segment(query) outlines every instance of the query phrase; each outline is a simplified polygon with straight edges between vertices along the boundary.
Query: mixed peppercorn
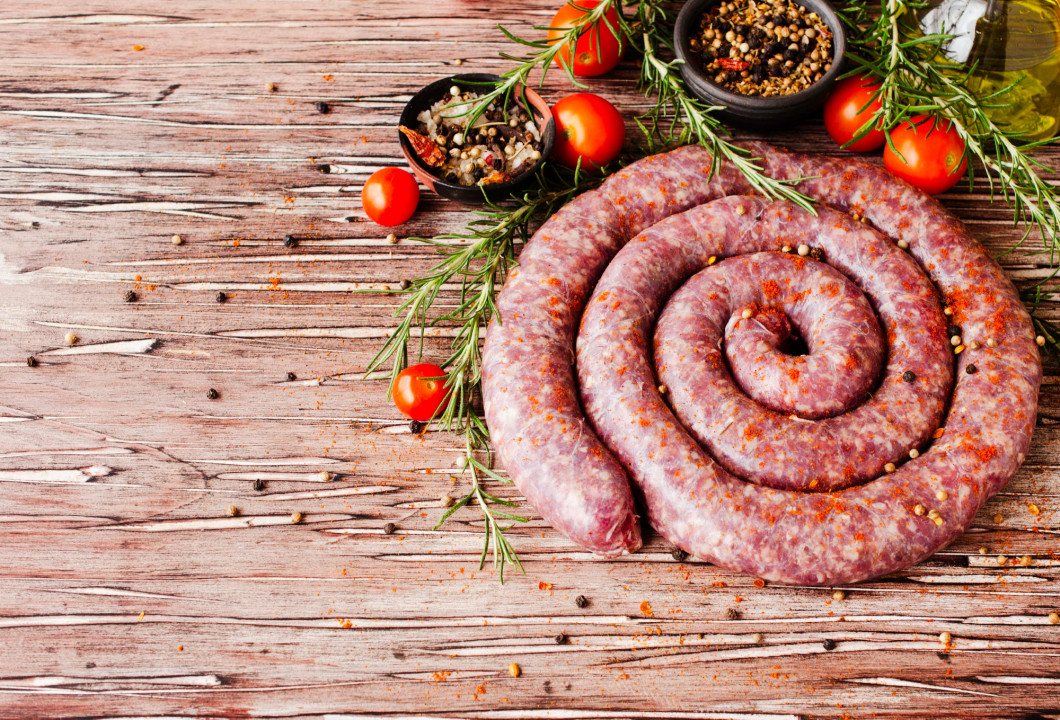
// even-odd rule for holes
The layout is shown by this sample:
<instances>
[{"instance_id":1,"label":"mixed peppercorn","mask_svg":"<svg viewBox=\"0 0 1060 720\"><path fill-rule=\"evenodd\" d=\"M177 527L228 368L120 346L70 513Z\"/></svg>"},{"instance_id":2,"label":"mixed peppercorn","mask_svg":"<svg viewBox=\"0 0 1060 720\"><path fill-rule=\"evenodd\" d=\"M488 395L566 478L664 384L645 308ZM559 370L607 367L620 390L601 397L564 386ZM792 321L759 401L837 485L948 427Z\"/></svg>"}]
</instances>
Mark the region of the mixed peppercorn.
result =
<instances>
[{"instance_id":1,"label":"mixed peppercorn","mask_svg":"<svg viewBox=\"0 0 1060 720\"><path fill-rule=\"evenodd\" d=\"M833 54L832 34L819 15L790 0L771 0L767 2L737 0L717 4L702 15L697 31L690 40L692 50L699 56L704 68L714 82L736 93L764 97L793 94L809 87L831 69Z\"/></svg>"}]
</instances>

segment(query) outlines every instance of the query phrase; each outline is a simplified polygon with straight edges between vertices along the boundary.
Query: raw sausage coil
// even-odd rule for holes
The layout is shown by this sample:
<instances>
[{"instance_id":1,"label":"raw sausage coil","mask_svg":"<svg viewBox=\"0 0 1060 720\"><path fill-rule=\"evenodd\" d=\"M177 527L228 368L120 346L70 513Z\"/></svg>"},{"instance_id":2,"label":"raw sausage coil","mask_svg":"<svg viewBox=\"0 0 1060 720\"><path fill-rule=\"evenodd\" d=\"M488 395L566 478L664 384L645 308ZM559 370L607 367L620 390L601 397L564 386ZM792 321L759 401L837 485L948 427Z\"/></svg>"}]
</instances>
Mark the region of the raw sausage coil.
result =
<instances>
[{"instance_id":1,"label":"raw sausage coil","mask_svg":"<svg viewBox=\"0 0 1060 720\"><path fill-rule=\"evenodd\" d=\"M758 143L750 147L769 175L789 181L822 204L816 217L790 204L753 197L744 177L724 162L715 167L707 150L690 146L634 163L562 209L536 232L497 301L500 320L491 323L484 352L483 383L486 417L499 458L530 503L574 542L609 557L639 548L638 502L658 532L696 557L772 581L813 585L856 582L907 567L933 554L967 529L979 508L1011 478L1029 450L1042 371L1030 320L1003 271L937 202L880 169L849 161L795 155ZM793 337L805 342L804 354L791 349ZM809 256L782 254L785 245Z\"/></svg>"}]
</instances>

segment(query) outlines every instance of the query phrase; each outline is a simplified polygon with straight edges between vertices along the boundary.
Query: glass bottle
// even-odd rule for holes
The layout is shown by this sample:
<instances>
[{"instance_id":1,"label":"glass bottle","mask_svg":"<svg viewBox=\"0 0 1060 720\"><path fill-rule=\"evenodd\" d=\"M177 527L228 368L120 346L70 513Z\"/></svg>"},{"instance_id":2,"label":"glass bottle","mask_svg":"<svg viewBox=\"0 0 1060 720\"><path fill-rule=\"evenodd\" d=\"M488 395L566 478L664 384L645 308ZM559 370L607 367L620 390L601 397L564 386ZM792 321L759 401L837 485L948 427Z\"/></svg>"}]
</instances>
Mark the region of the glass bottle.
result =
<instances>
[{"instance_id":1,"label":"glass bottle","mask_svg":"<svg viewBox=\"0 0 1060 720\"><path fill-rule=\"evenodd\" d=\"M1060 0L933 0L916 13L921 32L953 35L941 49L940 61L953 64L958 71L974 70L967 82L967 89L978 97L993 121L1000 126L1021 133L1026 140L1046 139L1056 135L1060 124Z\"/></svg>"}]
</instances>

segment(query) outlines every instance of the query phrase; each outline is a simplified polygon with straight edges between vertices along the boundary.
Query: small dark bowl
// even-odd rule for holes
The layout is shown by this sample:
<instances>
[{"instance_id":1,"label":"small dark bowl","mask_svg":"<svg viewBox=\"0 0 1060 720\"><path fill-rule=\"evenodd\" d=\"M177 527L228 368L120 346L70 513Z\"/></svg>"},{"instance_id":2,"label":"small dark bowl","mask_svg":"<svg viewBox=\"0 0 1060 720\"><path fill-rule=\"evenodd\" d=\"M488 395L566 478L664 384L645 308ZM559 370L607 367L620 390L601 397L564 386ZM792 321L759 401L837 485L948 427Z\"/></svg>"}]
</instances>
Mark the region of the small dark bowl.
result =
<instances>
[{"instance_id":1,"label":"small dark bowl","mask_svg":"<svg viewBox=\"0 0 1060 720\"><path fill-rule=\"evenodd\" d=\"M548 105L533 89L525 88L525 96L532 107L528 108L537 122L541 135L540 150L542 157L535 165L506 182L483 186L465 186L443 180L416 154L409 140L398 130L401 148L415 176L429 189L445 198L467 204L500 203L527 186L540 170L544 161L550 154L555 138L555 123ZM402 112L399 124L415 130L418 124L417 116L447 94L454 84L462 89L482 93L488 89L480 83L496 83L502 80L499 76L490 74L459 74L432 82L413 96ZM512 94L520 104L524 90L520 87Z\"/></svg>"},{"instance_id":2,"label":"small dark bowl","mask_svg":"<svg viewBox=\"0 0 1060 720\"><path fill-rule=\"evenodd\" d=\"M788 95L769 97L752 96L732 92L714 82L704 70L700 59L690 48L690 37L697 29L701 15L722 0L688 0L678 15L674 30L675 53L682 62L679 69L682 77L692 93L709 104L723 107L718 116L731 123L759 129L770 129L787 127L807 116L821 105L833 87L836 77L841 73L846 46L846 33L840 19L825 0L795 0L802 6L818 14L833 34L833 50L832 67L821 79L802 91Z\"/></svg>"}]
</instances>

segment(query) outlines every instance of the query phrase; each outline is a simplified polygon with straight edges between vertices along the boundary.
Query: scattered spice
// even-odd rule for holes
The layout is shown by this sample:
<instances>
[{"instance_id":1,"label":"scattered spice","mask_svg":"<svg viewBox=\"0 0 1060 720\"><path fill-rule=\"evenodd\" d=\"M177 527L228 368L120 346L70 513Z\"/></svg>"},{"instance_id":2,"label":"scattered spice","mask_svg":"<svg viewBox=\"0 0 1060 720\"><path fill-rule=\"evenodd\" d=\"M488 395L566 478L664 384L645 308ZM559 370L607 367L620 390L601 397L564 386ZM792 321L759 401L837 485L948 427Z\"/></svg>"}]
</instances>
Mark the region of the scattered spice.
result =
<instances>
[{"instance_id":1,"label":"scattered spice","mask_svg":"<svg viewBox=\"0 0 1060 720\"><path fill-rule=\"evenodd\" d=\"M240 509L234 505L230 505L227 510L227 514L232 517L238 517L241 513Z\"/></svg>"},{"instance_id":2,"label":"scattered spice","mask_svg":"<svg viewBox=\"0 0 1060 720\"><path fill-rule=\"evenodd\" d=\"M836 642L829 638L823 640L822 644L825 650L830 651L836 649Z\"/></svg>"},{"instance_id":3,"label":"scattered spice","mask_svg":"<svg viewBox=\"0 0 1060 720\"><path fill-rule=\"evenodd\" d=\"M998 555L996 559L997 564L1002 566L1008 563L1008 558L1004 555Z\"/></svg>"},{"instance_id":4,"label":"scattered spice","mask_svg":"<svg viewBox=\"0 0 1060 720\"><path fill-rule=\"evenodd\" d=\"M936 492L936 498L940 501L944 501L948 499L948 494L945 490L940 490Z\"/></svg>"},{"instance_id":5,"label":"scattered spice","mask_svg":"<svg viewBox=\"0 0 1060 720\"><path fill-rule=\"evenodd\" d=\"M266 484L264 480L260 478L258 478L253 481L253 489L256 491L262 491L266 488Z\"/></svg>"},{"instance_id":6,"label":"scattered spice","mask_svg":"<svg viewBox=\"0 0 1060 720\"><path fill-rule=\"evenodd\" d=\"M228 298L227 294L223 291L220 291L216 293L215 299L217 303L225 303Z\"/></svg>"},{"instance_id":7,"label":"scattered spice","mask_svg":"<svg viewBox=\"0 0 1060 720\"><path fill-rule=\"evenodd\" d=\"M666 385L659 385L658 387L658 391L661 395L665 395L668 391L668 389Z\"/></svg>"},{"instance_id":8,"label":"scattered spice","mask_svg":"<svg viewBox=\"0 0 1060 720\"><path fill-rule=\"evenodd\" d=\"M988 347L993 348L997 347L998 343L997 342L994 338L989 338L986 343Z\"/></svg>"},{"instance_id":9,"label":"scattered spice","mask_svg":"<svg viewBox=\"0 0 1060 720\"><path fill-rule=\"evenodd\" d=\"M969 364L965 369L966 374L972 375L977 373L979 368L974 364Z\"/></svg>"},{"instance_id":10,"label":"scattered spice","mask_svg":"<svg viewBox=\"0 0 1060 720\"><path fill-rule=\"evenodd\" d=\"M26 360L27 366L31 368L35 368L39 366L39 361L33 356L29 356Z\"/></svg>"},{"instance_id":11,"label":"scattered spice","mask_svg":"<svg viewBox=\"0 0 1060 720\"><path fill-rule=\"evenodd\" d=\"M833 592L832 596L834 600L838 601L842 601L845 599L846 595L844 591L840 589L838 589Z\"/></svg>"},{"instance_id":12,"label":"scattered spice","mask_svg":"<svg viewBox=\"0 0 1060 720\"><path fill-rule=\"evenodd\" d=\"M288 371L286 374L286 379L288 382L292 382L296 380L297 380L297 375L293 372Z\"/></svg>"},{"instance_id":13,"label":"scattered spice","mask_svg":"<svg viewBox=\"0 0 1060 720\"><path fill-rule=\"evenodd\" d=\"M904 239L899 239L896 244L899 248L904 250L908 249L909 245L908 241Z\"/></svg>"},{"instance_id":14,"label":"scattered spice","mask_svg":"<svg viewBox=\"0 0 1060 720\"><path fill-rule=\"evenodd\" d=\"M999 514L995 514L993 517L993 522L996 524L1001 524L1005 521L1003 515Z\"/></svg>"},{"instance_id":15,"label":"scattered spice","mask_svg":"<svg viewBox=\"0 0 1060 720\"><path fill-rule=\"evenodd\" d=\"M384 534L388 535L392 535L396 530L396 526L393 522L389 522L384 525L383 530Z\"/></svg>"},{"instance_id":16,"label":"scattered spice","mask_svg":"<svg viewBox=\"0 0 1060 720\"><path fill-rule=\"evenodd\" d=\"M988 549L984 546L981 546L978 550L979 554L984 555L988 553Z\"/></svg>"},{"instance_id":17,"label":"scattered spice","mask_svg":"<svg viewBox=\"0 0 1060 720\"><path fill-rule=\"evenodd\" d=\"M820 79L832 67L833 45L831 32L815 11L811 12L792 0L774 0L770 3L751 0L736 0L717 4L702 15L698 29L690 40L691 48L715 83L740 94L765 97L791 94L805 89Z\"/></svg>"},{"instance_id":18,"label":"scattered spice","mask_svg":"<svg viewBox=\"0 0 1060 720\"><path fill-rule=\"evenodd\" d=\"M139 44L136 44L131 48L135 51L140 52L138 51L142 51L145 49L143 45Z\"/></svg>"},{"instance_id":19,"label":"scattered spice","mask_svg":"<svg viewBox=\"0 0 1060 720\"><path fill-rule=\"evenodd\" d=\"M174 234L171 239L172 244L178 246L183 244L184 242L183 238L178 234Z\"/></svg>"},{"instance_id":20,"label":"scattered spice","mask_svg":"<svg viewBox=\"0 0 1060 720\"><path fill-rule=\"evenodd\" d=\"M77 335L71 332L64 335L64 342L68 345L73 345L77 343L79 339Z\"/></svg>"},{"instance_id":21,"label":"scattered spice","mask_svg":"<svg viewBox=\"0 0 1060 720\"><path fill-rule=\"evenodd\" d=\"M463 59L458 58L454 60L454 64L458 66L462 66L464 62Z\"/></svg>"},{"instance_id":22,"label":"scattered spice","mask_svg":"<svg viewBox=\"0 0 1060 720\"><path fill-rule=\"evenodd\" d=\"M684 550L680 548L674 548L671 552L671 556L675 561L682 562L686 560L690 555Z\"/></svg>"},{"instance_id":23,"label":"scattered spice","mask_svg":"<svg viewBox=\"0 0 1060 720\"><path fill-rule=\"evenodd\" d=\"M1046 340L1044 336L1040 335L1037 335L1035 339L1036 344L1041 347L1044 347Z\"/></svg>"},{"instance_id":24,"label":"scattered spice","mask_svg":"<svg viewBox=\"0 0 1060 720\"><path fill-rule=\"evenodd\" d=\"M809 255L810 250L809 246L805 244L800 244L797 249L797 254L804 257Z\"/></svg>"},{"instance_id":25,"label":"scattered spice","mask_svg":"<svg viewBox=\"0 0 1060 720\"><path fill-rule=\"evenodd\" d=\"M399 238L393 233L391 233L386 236L386 241L390 244L396 244L399 242Z\"/></svg>"},{"instance_id":26,"label":"scattered spice","mask_svg":"<svg viewBox=\"0 0 1060 720\"><path fill-rule=\"evenodd\" d=\"M209 388L206 393L207 399L211 400L215 400L219 398L219 394L217 390L213 388Z\"/></svg>"},{"instance_id":27,"label":"scattered spice","mask_svg":"<svg viewBox=\"0 0 1060 720\"><path fill-rule=\"evenodd\" d=\"M753 313L752 309L747 308L742 311L741 316L744 319L749 319L752 317Z\"/></svg>"},{"instance_id":28,"label":"scattered spice","mask_svg":"<svg viewBox=\"0 0 1060 720\"><path fill-rule=\"evenodd\" d=\"M952 637L951 633L943 631L945 632L940 633L939 638L940 643L945 645L949 645L952 641Z\"/></svg>"},{"instance_id":29,"label":"scattered spice","mask_svg":"<svg viewBox=\"0 0 1060 720\"><path fill-rule=\"evenodd\" d=\"M917 516L923 516L926 511L924 505L918 503L914 506L913 511Z\"/></svg>"},{"instance_id":30,"label":"scattered spice","mask_svg":"<svg viewBox=\"0 0 1060 720\"><path fill-rule=\"evenodd\" d=\"M283 242L284 246L288 248L292 248L296 247L299 243L298 239L290 234L284 235Z\"/></svg>"},{"instance_id":31,"label":"scattered spice","mask_svg":"<svg viewBox=\"0 0 1060 720\"><path fill-rule=\"evenodd\" d=\"M969 343L968 344L968 348L971 350L978 350L981 346L979 342L974 340Z\"/></svg>"},{"instance_id":32,"label":"scattered spice","mask_svg":"<svg viewBox=\"0 0 1060 720\"><path fill-rule=\"evenodd\" d=\"M590 600L583 595L578 595L575 599L575 603L577 607L583 609L587 608L590 604Z\"/></svg>"},{"instance_id":33,"label":"scattered spice","mask_svg":"<svg viewBox=\"0 0 1060 720\"><path fill-rule=\"evenodd\" d=\"M893 473L896 469L895 463L887 462L884 467L885 472L889 473Z\"/></svg>"},{"instance_id":34,"label":"scattered spice","mask_svg":"<svg viewBox=\"0 0 1060 720\"><path fill-rule=\"evenodd\" d=\"M1028 507L1029 512L1035 516L1037 516L1041 513L1039 508L1036 504L1032 503Z\"/></svg>"},{"instance_id":35,"label":"scattered spice","mask_svg":"<svg viewBox=\"0 0 1060 720\"><path fill-rule=\"evenodd\" d=\"M919 452L916 448L914 448L909 451L909 456L911 459L915 459L919 457L920 453Z\"/></svg>"},{"instance_id":36,"label":"scattered spice","mask_svg":"<svg viewBox=\"0 0 1060 720\"><path fill-rule=\"evenodd\" d=\"M740 614L738 610L730 607L726 611L726 619L731 621L735 621L740 618Z\"/></svg>"},{"instance_id":37,"label":"scattered spice","mask_svg":"<svg viewBox=\"0 0 1060 720\"><path fill-rule=\"evenodd\" d=\"M518 664L513 662L509 666L508 670L510 675L514 678L518 678L521 674L521 668Z\"/></svg>"},{"instance_id":38,"label":"scattered spice","mask_svg":"<svg viewBox=\"0 0 1060 720\"><path fill-rule=\"evenodd\" d=\"M266 84L266 90L270 93L274 93L278 91L278 87L274 82L270 82Z\"/></svg>"},{"instance_id":39,"label":"scattered spice","mask_svg":"<svg viewBox=\"0 0 1060 720\"><path fill-rule=\"evenodd\" d=\"M315 102L315 107L318 112L322 114L327 114L331 112L331 108L329 104L323 101Z\"/></svg>"},{"instance_id":40,"label":"scattered spice","mask_svg":"<svg viewBox=\"0 0 1060 720\"><path fill-rule=\"evenodd\" d=\"M1060 615L1056 612L1051 612L1047 617L1049 624L1060 624Z\"/></svg>"},{"instance_id":41,"label":"scattered spice","mask_svg":"<svg viewBox=\"0 0 1060 720\"><path fill-rule=\"evenodd\" d=\"M824 260L825 256L824 252L821 248L814 247L810 248L809 257L814 260L820 262Z\"/></svg>"},{"instance_id":42,"label":"scattered spice","mask_svg":"<svg viewBox=\"0 0 1060 720\"><path fill-rule=\"evenodd\" d=\"M569 637L564 633L560 633L555 636L554 640L557 645L563 645L568 643Z\"/></svg>"},{"instance_id":43,"label":"scattered spice","mask_svg":"<svg viewBox=\"0 0 1060 720\"><path fill-rule=\"evenodd\" d=\"M655 617L654 612L649 602L645 600L640 603L639 607L640 613L646 617L653 618Z\"/></svg>"},{"instance_id":44,"label":"scattered spice","mask_svg":"<svg viewBox=\"0 0 1060 720\"><path fill-rule=\"evenodd\" d=\"M294 524L299 524L303 522L304 516L302 512L296 511L291 513L291 522Z\"/></svg>"},{"instance_id":45,"label":"scattered spice","mask_svg":"<svg viewBox=\"0 0 1060 720\"><path fill-rule=\"evenodd\" d=\"M136 292L132 290L127 290L123 295L124 302L129 303L135 302L138 298Z\"/></svg>"},{"instance_id":46,"label":"scattered spice","mask_svg":"<svg viewBox=\"0 0 1060 720\"><path fill-rule=\"evenodd\" d=\"M752 582L755 587L760 589L765 587L766 583L762 578L757 578Z\"/></svg>"},{"instance_id":47,"label":"scattered spice","mask_svg":"<svg viewBox=\"0 0 1060 720\"><path fill-rule=\"evenodd\" d=\"M408 424L410 432L414 434L418 434L424 429L425 425L423 422L415 420L410 420Z\"/></svg>"},{"instance_id":48,"label":"scattered spice","mask_svg":"<svg viewBox=\"0 0 1060 720\"><path fill-rule=\"evenodd\" d=\"M762 633L755 633L751 639L754 644L759 644L763 641L764 637L763 637Z\"/></svg>"},{"instance_id":49,"label":"scattered spice","mask_svg":"<svg viewBox=\"0 0 1060 720\"><path fill-rule=\"evenodd\" d=\"M950 336L950 342L952 346L957 346L962 344L962 339L960 335L955 335Z\"/></svg>"},{"instance_id":50,"label":"scattered spice","mask_svg":"<svg viewBox=\"0 0 1060 720\"><path fill-rule=\"evenodd\" d=\"M1033 558L1028 555L1024 555L1019 559L1019 564L1024 567L1030 567L1033 563Z\"/></svg>"},{"instance_id":51,"label":"scattered spice","mask_svg":"<svg viewBox=\"0 0 1060 720\"><path fill-rule=\"evenodd\" d=\"M335 479L335 476L330 472L326 470L323 470L318 473L319 479L323 482L330 482Z\"/></svg>"},{"instance_id":52,"label":"scattered spice","mask_svg":"<svg viewBox=\"0 0 1060 720\"><path fill-rule=\"evenodd\" d=\"M910 383L914 382L916 378L916 374L912 371L906 371L903 373L902 378L905 382Z\"/></svg>"},{"instance_id":53,"label":"scattered spice","mask_svg":"<svg viewBox=\"0 0 1060 720\"><path fill-rule=\"evenodd\" d=\"M408 290L411 284L410 281L406 280L401 280L399 284L399 286L401 290Z\"/></svg>"},{"instance_id":54,"label":"scattered spice","mask_svg":"<svg viewBox=\"0 0 1060 720\"><path fill-rule=\"evenodd\" d=\"M444 495L440 497L439 502L440 507L447 508L452 506L455 502L454 498L449 495Z\"/></svg>"}]
</instances>

